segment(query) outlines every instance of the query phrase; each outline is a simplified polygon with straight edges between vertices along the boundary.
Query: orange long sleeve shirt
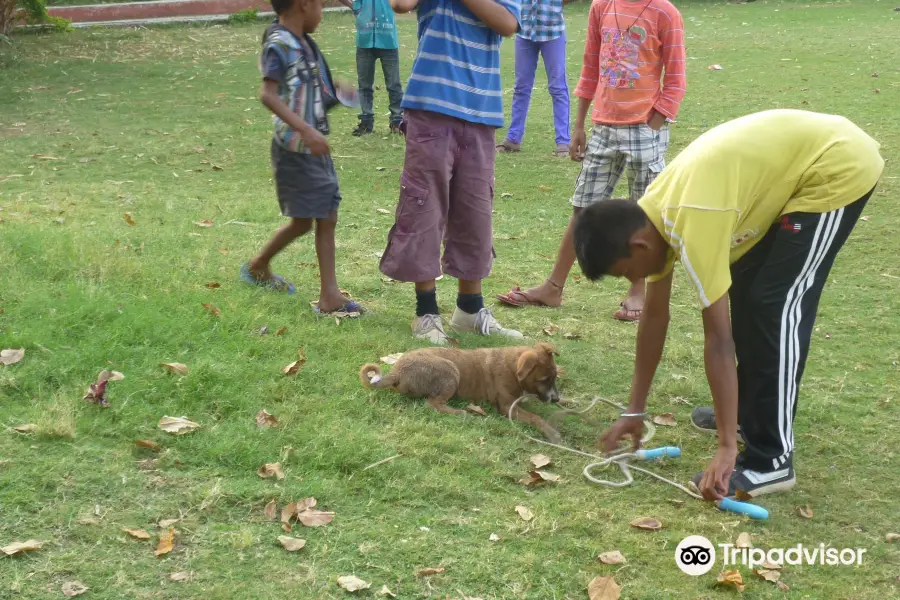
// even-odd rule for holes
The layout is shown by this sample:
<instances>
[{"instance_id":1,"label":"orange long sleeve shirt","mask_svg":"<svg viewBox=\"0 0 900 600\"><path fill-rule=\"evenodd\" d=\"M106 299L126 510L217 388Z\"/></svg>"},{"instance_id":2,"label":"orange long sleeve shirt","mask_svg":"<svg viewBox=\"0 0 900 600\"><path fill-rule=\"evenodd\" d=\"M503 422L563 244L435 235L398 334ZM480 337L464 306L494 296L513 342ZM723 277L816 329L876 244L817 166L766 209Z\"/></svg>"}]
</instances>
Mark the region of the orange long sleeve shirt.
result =
<instances>
[{"instance_id":1,"label":"orange long sleeve shirt","mask_svg":"<svg viewBox=\"0 0 900 600\"><path fill-rule=\"evenodd\" d=\"M575 91L576 96L593 101L592 119L594 123L610 125L629 125L647 122L654 109L671 120L675 120L686 89L684 31L683 20L677 8L667 0L594 0L590 11L583 66L580 79Z\"/></svg>"}]
</instances>

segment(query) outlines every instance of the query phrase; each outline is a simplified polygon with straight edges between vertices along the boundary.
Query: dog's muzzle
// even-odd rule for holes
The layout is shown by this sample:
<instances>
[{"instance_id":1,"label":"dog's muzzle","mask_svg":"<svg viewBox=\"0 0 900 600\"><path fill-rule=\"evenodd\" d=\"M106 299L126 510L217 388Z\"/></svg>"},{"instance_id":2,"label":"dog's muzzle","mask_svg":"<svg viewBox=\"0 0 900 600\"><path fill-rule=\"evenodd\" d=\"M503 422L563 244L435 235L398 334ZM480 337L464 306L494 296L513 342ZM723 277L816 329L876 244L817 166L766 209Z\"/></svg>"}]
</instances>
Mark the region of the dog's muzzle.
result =
<instances>
[{"instance_id":1,"label":"dog's muzzle","mask_svg":"<svg viewBox=\"0 0 900 600\"><path fill-rule=\"evenodd\" d=\"M545 402L553 403L557 403L561 400L557 389L555 385L546 392L539 395L540 399Z\"/></svg>"}]
</instances>

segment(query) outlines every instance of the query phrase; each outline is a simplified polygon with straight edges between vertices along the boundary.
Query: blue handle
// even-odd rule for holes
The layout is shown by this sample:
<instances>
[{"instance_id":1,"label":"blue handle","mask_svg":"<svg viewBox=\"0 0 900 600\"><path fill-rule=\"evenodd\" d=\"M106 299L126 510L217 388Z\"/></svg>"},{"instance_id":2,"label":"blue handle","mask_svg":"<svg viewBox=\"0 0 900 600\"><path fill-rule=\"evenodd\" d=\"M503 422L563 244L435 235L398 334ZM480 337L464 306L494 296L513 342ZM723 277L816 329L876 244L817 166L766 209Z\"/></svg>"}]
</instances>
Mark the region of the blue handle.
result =
<instances>
[{"instance_id":1,"label":"blue handle","mask_svg":"<svg viewBox=\"0 0 900 600\"><path fill-rule=\"evenodd\" d=\"M672 458L677 458L681 456L681 452L680 448L671 446L652 449L644 449L638 450L635 454L636 457L642 460L651 460L665 457Z\"/></svg>"},{"instance_id":2,"label":"blue handle","mask_svg":"<svg viewBox=\"0 0 900 600\"><path fill-rule=\"evenodd\" d=\"M768 520L768 511L762 507L752 504L737 501L730 498L726 498L716 503L721 510L744 514L753 519L760 520Z\"/></svg>"}]
</instances>

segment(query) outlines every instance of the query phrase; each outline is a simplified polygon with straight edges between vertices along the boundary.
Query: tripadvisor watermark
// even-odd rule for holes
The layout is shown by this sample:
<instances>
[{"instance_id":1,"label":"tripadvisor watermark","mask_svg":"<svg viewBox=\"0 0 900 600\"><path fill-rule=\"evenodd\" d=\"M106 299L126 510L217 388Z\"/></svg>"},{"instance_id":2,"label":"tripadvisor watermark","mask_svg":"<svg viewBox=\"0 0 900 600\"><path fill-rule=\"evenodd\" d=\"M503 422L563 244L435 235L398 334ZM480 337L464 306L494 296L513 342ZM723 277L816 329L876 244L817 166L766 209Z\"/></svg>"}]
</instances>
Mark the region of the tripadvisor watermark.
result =
<instances>
[{"instance_id":1,"label":"tripadvisor watermark","mask_svg":"<svg viewBox=\"0 0 900 600\"><path fill-rule=\"evenodd\" d=\"M768 549L738 547L731 543L714 545L704 536L689 536L680 542L675 551L675 561L679 568L688 575L699 576L708 572L715 566L717 556L721 558L722 567L746 566L751 569L768 565L852 566L862 564L867 548L842 548L827 547L823 542L814 547L801 544L787 548L774 548Z\"/></svg>"},{"instance_id":2,"label":"tripadvisor watermark","mask_svg":"<svg viewBox=\"0 0 900 600\"><path fill-rule=\"evenodd\" d=\"M808 546L801 544L787 548L774 548L767 550L759 548L738 548L733 544L719 544L725 566L742 565L752 568L762 566L767 563L781 565L803 565L844 566L861 565L867 549L859 548L842 548L827 547L823 542L816 546Z\"/></svg>"}]
</instances>

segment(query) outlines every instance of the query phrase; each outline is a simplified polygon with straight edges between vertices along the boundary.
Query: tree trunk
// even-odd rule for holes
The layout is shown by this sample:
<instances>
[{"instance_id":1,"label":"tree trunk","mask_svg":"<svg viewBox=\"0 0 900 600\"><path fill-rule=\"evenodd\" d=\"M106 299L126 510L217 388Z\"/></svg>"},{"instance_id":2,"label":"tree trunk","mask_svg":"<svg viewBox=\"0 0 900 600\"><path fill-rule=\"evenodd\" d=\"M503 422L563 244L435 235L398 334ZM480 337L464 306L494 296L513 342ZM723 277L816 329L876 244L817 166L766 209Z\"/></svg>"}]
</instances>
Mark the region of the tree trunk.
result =
<instances>
[{"instance_id":1,"label":"tree trunk","mask_svg":"<svg viewBox=\"0 0 900 600\"><path fill-rule=\"evenodd\" d=\"M0 0L0 34L5 35L9 35L15 22L16 6L16 0Z\"/></svg>"}]
</instances>

